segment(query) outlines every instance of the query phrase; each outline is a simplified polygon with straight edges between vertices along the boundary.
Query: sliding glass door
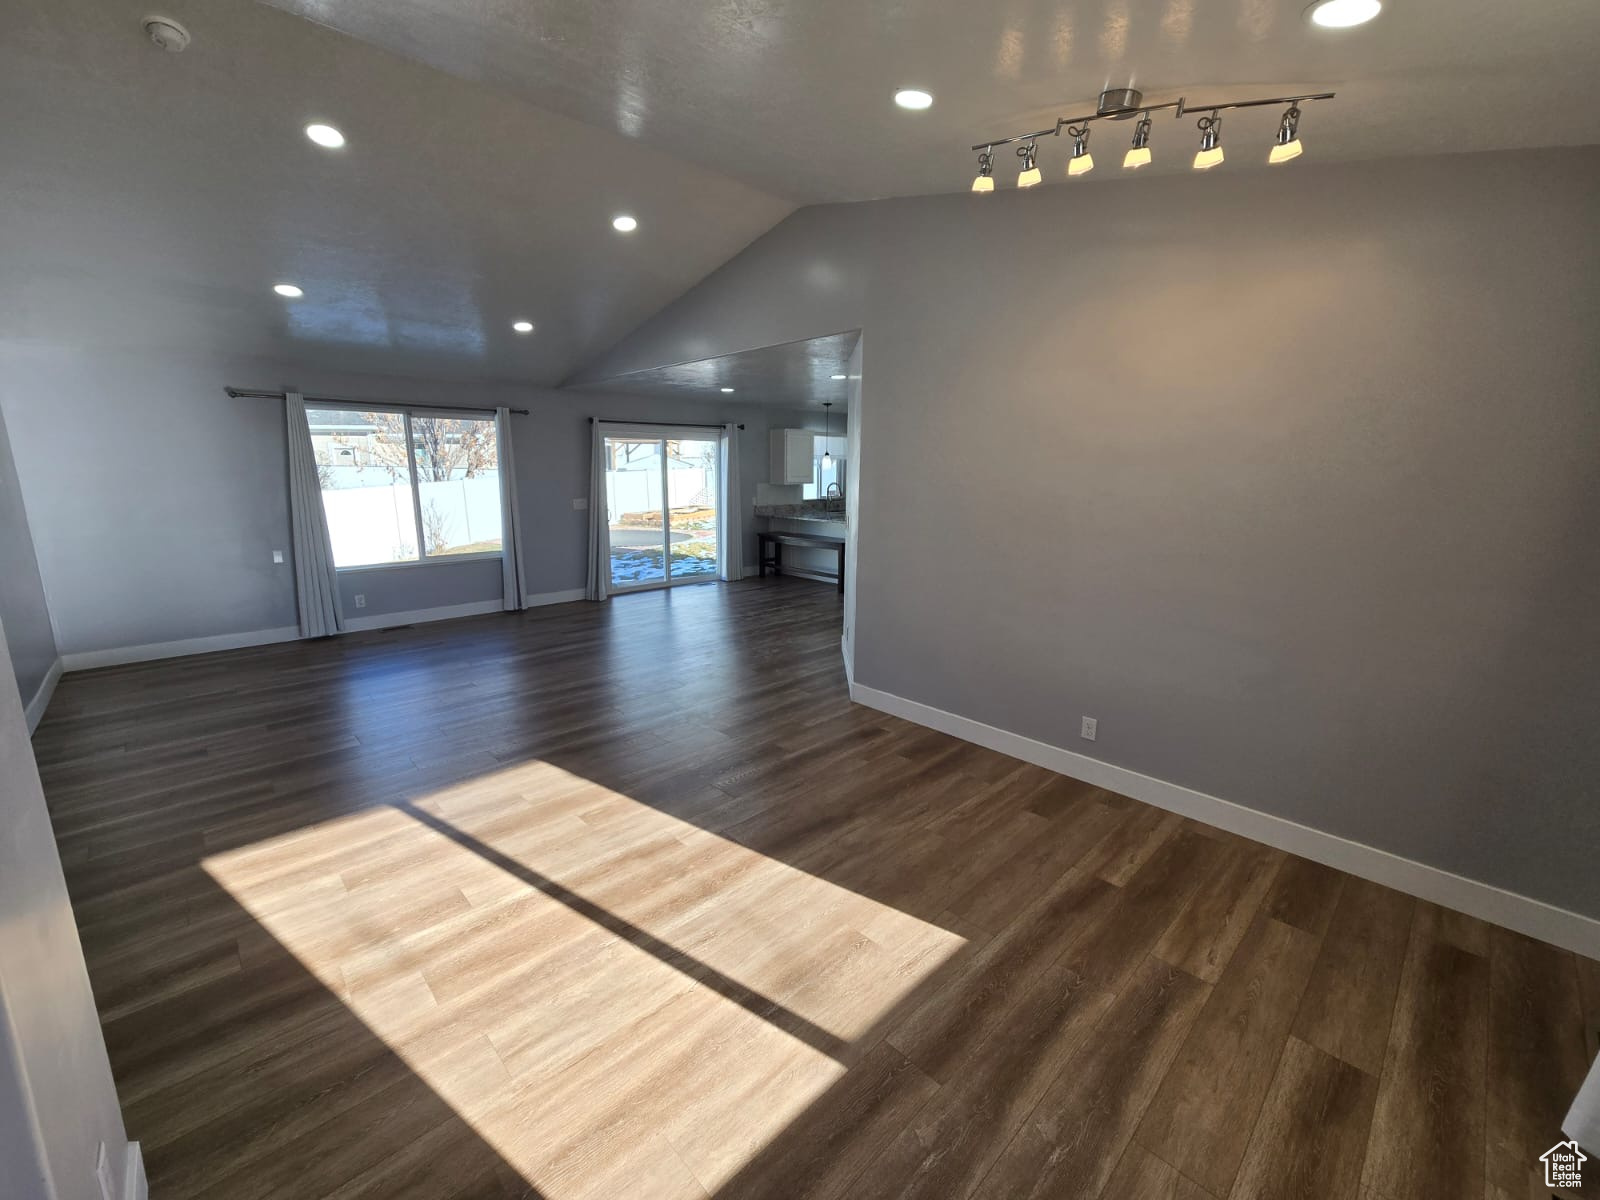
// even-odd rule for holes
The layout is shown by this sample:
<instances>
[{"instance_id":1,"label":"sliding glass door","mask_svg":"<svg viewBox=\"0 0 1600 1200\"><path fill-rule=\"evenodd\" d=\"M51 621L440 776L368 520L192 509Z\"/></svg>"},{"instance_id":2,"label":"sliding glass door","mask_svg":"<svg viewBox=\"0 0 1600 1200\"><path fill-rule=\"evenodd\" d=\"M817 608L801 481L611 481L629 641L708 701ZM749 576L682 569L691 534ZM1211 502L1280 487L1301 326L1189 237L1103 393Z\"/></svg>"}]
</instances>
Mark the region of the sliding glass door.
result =
<instances>
[{"instance_id":1,"label":"sliding glass door","mask_svg":"<svg viewBox=\"0 0 1600 1200\"><path fill-rule=\"evenodd\" d=\"M610 590L619 591L716 578L718 574L719 478L720 441L703 435L674 437L669 431L663 436L623 433L606 437L606 490L610 553Z\"/></svg>"}]
</instances>

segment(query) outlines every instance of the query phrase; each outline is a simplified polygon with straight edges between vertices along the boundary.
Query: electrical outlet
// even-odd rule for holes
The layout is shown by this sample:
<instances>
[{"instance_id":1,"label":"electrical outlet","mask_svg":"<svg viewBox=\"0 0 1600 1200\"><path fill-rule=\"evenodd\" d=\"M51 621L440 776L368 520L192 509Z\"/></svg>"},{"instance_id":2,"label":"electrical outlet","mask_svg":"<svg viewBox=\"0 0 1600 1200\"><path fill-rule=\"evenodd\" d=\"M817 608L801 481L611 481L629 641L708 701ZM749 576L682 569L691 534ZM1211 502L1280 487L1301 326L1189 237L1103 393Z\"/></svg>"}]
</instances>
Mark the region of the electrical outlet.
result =
<instances>
[{"instance_id":1,"label":"electrical outlet","mask_svg":"<svg viewBox=\"0 0 1600 1200\"><path fill-rule=\"evenodd\" d=\"M588 498L573 498L572 505L573 510L587 510L588 506Z\"/></svg>"},{"instance_id":2,"label":"electrical outlet","mask_svg":"<svg viewBox=\"0 0 1600 1200\"><path fill-rule=\"evenodd\" d=\"M1092 741L1097 739L1097 719L1093 717L1085 716L1081 718L1081 727L1080 734L1081 738Z\"/></svg>"},{"instance_id":3,"label":"electrical outlet","mask_svg":"<svg viewBox=\"0 0 1600 1200\"><path fill-rule=\"evenodd\" d=\"M273 562L276 564L281 564L285 562L284 551L280 550L273 550Z\"/></svg>"},{"instance_id":4,"label":"electrical outlet","mask_svg":"<svg viewBox=\"0 0 1600 1200\"><path fill-rule=\"evenodd\" d=\"M366 606L366 602L365 595L359 593L354 595L355 607L360 610Z\"/></svg>"}]
</instances>

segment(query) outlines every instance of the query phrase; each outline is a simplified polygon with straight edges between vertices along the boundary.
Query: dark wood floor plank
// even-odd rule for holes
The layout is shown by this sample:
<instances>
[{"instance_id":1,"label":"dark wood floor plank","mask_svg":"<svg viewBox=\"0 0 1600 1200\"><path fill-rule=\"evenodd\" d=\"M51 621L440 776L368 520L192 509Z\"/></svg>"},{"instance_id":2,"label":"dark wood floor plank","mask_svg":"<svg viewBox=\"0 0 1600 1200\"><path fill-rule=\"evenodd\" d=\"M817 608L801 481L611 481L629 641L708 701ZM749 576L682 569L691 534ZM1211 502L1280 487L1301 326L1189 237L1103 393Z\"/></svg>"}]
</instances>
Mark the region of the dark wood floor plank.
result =
<instances>
[{"instance_id":1,"label":"dark wood floor plank","mask_svg":"<svg viewBox=\"0 0 1600 1200\"><path fill-rule=\"evenodd\" d=\"M1421 904L1413 922L1369 1143L1363 1181L1387 1200L1431 1200L1436 1197L1480 1194L1484 1191L1485 1101L1490 967L1487 960L1440 936L1437 912Z\"/></svg>"},{"instance_id":2,"label":"dark wood floor plank","mask_svg":"<svg viewBox=\"0 0 1600 1200\"><path fill-rule=\"evenodd\" d=\"M1591 1062L1600 1054L1600 962L1581 955L1575 955L1584 1014L1586 1052Z\"/></svg>"},{"instance_id":3,"label":"dark wood floor plank","mask_svg":"<svg viewBox=\"0 0 1600 1200\"><path fill-rule=\"evenodd\" d=\"M1136 1143L1128 1147L1111 1179L1099 1195L1105 1200L1220 1200L1215 1196L1172 1166Z\"/></svg>"},{"instance_id":4,"label":"dark wood floor plank","mask_svg":"<svg viewBox=\"0 0 1600 1200\"><path fill-rule=\"evenodd\" d=\"M1278 1200L1288 1196L1300 1200L1354 1200L1359 1190L1368 1136L1378 1088L1378 1080L1296 1038L1289 1038L1229 1200Z\"/></svg>"},{"instance_id":5,"label":"dark wood floor plank","mask_svg":"<svg viewBox=\"0 0 1600 1200\"><path fill-rule=\"evenodd\" d=\"M1165 844L1121 890L1094 879L1089 883L1112 894L1112 905L1090 918L1072 921L1064 950L1025 986L1012 989L1007 1002L992 1009L993 1017L969 1037L950 1040L963 1051L946 1059L945 1087L875 1167L868 1195L938 1197L968 1193L980 1183L1051 1084L1137 972L1148 950L1224 855L1221 847L1186 831Z\"/></svg>"},{"instance_id":6,"label":"dark wood floor plank","mask_svg":"<svg viewBox=\"0 0 1600 1200\"><path fill-rule=\"evenodd\" d=\"M1416 901L1390 888L1358 878L1347 878L1336 905L1294 1026L1294 1036L1377 1078L1384 1068L1384 1052L1389 1044L1389 1026L1411 931L1411 919Z\"/></svg>"},{"instance_id":7,"label":"dark wood floor plank","mask_svg":"<svg viewBox=\"0 0 1600 1200\"><path fill-rule=\"evenodd\" d=\"M1207 982L1216 983L1245 935L1282 862L1283 854L1257 844L1243 842L1228 846L1226 865L1206 879L1156 946L1155 956Z\"/></svg>"},{"instance_id":8,"label":"dark wood floor plank","mask_svg":"<svg viewBox=\"0 0 1600 1200\"><path fill-rule=\"evenodd\" d=\"M1326 933L1346 878L1342 872L1301 857L1289 855L1278 871L1261 910L1264 915L1320 936Z\"/></svg>"},{"instance_id":9,"label":"dark wood floor plank","mask_svg":"<svg viewBox=\"0 0 1600 1200\"><path fill-rule=\"evenodd\" d=\"M1557 1140L1556 1133L1588 1070L1584 1045L1584 1024L1576 962L1572 954L1504 929L1492 929L1490 947L1486 1129L1488 1182L1514 1193L1525 1184L1531 1164Z\"/></svg>"},{"instance_id":10,"label":"dark wood floor plank","mask_svg":"<svg viewBox=\"0 0 1600 1200\"><path fill-rule=\"evenodd\" d=\"M1051 1197L1061 1200L1090 1200L1099 1195L1121 1157L1144 1111L1211 990L1203 982L1152 957L1146 961L1085 1044L1064 1065L1028 1120L985 1177L977 1195L998 1200Z\"/></svg>"},{"instance_id":11,"label":"dark wood floor plank","mask_svg":"<svg viewBox=\"0 0 1600 1200\"><path fill-rule=\"evenodd\" d=\"M1294 1026L1295 1036L1375 1077L1381 1073L1389 1037L1392 1012L1409 941L1415 901L1410 897L1366 880L1347 878L1326 932L1320 954Z\"/></svg>"},{"instance_id":12,"label":"dark wood floor plank","mask_svg":"<svg viewBox=\"0 0 1600 1200\"><path fill-rule=\"evenodd\" d=\"M723 1200L793 1195L821 1200L852 1197L856 1179L911 1122L924 1105L939 1091L938 1086L888 1043L880 1042L847 1076L842 1086L830 1091L828 1104L815 1106L780 1135L780 1142L759 1158L755 1167L739 1174L716 1191Z\"/></svg>"},{"instance_id":13,"label":"dark wood floor plank","mask_svg":"<svg viewBox=\"0 0 1600 1200\"><path fill-rule=\"evenodd\" d=\"M1291 856L1269 880L1256 866L1282 857L1239 837L851 703L839 656L840 600L827 585L764 579L68 674L34 740L128 1127L145 1145L153 1196L170 1197L687 1197L1054 1195L1220 1200L1248 1143L1240 1187L1268 1195L1273 1175L1310 1194L1349 1177L1347 1099L1382 1068L1403 963L1412 982L1393 1065L1379 1086L1385 1138L1412 1155L1477 1139L1476 1158L1442 1183L1501 1200L1514 1148L1549 1120L1574 995L1600 1008L1600 968L1577 962L1573 987L1554 988L1562 952L1512 939L1478 921L1410 900ZM1461 1078L1473 1048L1503 1088L1475 1117L1431 1096L1432 1082ZM1367 1143L1379 1175L1409 1186L1374 1124ZM1288 1041L1284 1014L1310 969L1295 1028L1307 1048ZM1430 1021L1461 1027L1465 1041L1424 1038ZM1152 957L1157 946L1215 986ZM1482 1181L1485 1142L1500 1183Z\"/></svg>"},{"instance_id":14,"label":"dark wood floor plank","mask_svg":"<svg viewBox=\"0 0 1600 1200\"><path fill-rule=\"evenodd\" d=\"M1304 931L1264 917L1255 922L1224 972L1137 1131L1139 1143L1217 1195L1228 1194L1291 1027L1318 949L1317 939Z\"/></svg>"},{"instance_id":15,"label":"dark wood floor plank","mask_svg":"<svg viewBox=\"0 0 1600 1200\"><path fill-rule=\"evenodd\" d=\"M1184 819L1177 814L1147 806L1138 806L1113 836L1105 840L1092 851L1085 862L1085 869L1098 873L1101 878L1117 886L1125 885L1156 852L1180 830Z\"/></svg>"}]
</instances>

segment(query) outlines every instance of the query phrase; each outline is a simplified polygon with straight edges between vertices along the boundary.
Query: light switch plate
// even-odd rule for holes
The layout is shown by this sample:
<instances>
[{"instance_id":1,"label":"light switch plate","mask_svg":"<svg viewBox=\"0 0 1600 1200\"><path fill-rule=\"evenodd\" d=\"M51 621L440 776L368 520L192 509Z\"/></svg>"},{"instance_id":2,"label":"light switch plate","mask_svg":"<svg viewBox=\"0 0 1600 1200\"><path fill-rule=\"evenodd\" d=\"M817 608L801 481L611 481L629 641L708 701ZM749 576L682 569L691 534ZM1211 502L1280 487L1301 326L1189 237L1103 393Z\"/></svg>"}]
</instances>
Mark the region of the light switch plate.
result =
<instances>
[{"instance_id":1,"label":"light switch plate","mask_svg":"<svg viewBox=\"0 0 1600 1200\"><path fill-rule=\"evenodd\" d=\"M284 553L282 550L273 550L273 562L276 564L281 564L285 562Z\"/></svg>"},{"instance_id":2,"label":"light switch plate","mask_svg":"<svg viewBox=\"0 0 1600 1200\"><path fill-rule=\"evenodd\" d=\"M587 498L576 498L572 500L572 508L575 510L585 510L589 507Z\"/></svg>"}]
</instances>

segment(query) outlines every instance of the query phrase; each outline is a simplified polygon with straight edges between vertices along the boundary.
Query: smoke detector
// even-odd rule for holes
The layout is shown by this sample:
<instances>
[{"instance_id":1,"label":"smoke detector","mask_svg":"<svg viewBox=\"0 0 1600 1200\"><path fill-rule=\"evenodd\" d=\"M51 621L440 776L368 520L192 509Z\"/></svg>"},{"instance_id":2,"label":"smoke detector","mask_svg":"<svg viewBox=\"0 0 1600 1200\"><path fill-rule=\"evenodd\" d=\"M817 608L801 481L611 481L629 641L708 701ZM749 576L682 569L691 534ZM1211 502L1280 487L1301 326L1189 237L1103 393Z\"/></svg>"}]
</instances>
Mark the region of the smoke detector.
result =
<instances>
[{"instance_id":1,"label":"smoke detector","mask_svg":"<svg viewBox=\"0 0 1600 1200\"><path fill-rule=\"evenodd\" d=\"M170 53L178 53L186 49L191 40L191 36L183 26L174 20L163 17L150 17L143 22L143 29L154 45Z\"/></svg>"}]
</instances>

